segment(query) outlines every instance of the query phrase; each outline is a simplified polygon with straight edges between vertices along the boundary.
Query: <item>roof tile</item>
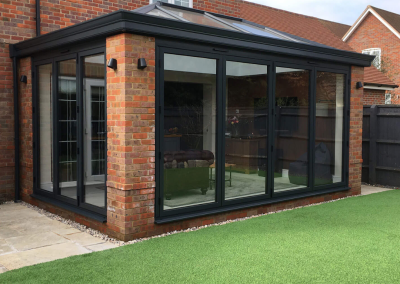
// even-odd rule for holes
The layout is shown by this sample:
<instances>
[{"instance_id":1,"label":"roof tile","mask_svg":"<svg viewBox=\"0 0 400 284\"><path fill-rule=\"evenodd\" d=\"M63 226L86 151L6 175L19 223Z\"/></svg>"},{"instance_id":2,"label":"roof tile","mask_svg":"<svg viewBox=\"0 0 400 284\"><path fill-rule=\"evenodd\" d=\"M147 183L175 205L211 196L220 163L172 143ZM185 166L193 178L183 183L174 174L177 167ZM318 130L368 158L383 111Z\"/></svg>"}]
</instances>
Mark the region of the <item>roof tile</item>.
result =
<instances>
[{"instance_id":1,"label":"roof tile","mask_svg":"<svg viewBox=\"0 0 400 284\"><path fill-rule=\"evenodd\" d=\"M342 41L340 36L337 35L339 29L337 25L326 23L330 21L322 22L320 19L290 12L270 7L244 1L242 5L241 14L242 18L259 24L310 40L329 46L339 49L350 51L354 51L348 44Z\"/></svg>"}]
</instances>

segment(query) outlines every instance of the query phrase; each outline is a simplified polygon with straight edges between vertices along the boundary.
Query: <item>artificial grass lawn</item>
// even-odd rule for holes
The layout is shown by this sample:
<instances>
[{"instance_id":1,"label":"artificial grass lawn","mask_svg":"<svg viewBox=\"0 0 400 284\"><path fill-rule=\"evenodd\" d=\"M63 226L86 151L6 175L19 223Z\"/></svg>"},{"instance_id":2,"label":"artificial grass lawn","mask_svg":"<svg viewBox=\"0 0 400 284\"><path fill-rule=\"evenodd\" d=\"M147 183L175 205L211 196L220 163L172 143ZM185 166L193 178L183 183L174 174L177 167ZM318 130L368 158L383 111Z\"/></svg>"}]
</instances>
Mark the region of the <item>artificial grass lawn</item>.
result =
<instances>
[{"instance_id":1,"label":"artificial grass lawn","mask_svg":"<svg viewBox=\"0 0 400 284\"><path fill-rule=\"evenodd\" d=\"M393 190L366 196L355 197L316 206L297 209L220 226L216 226L189 233L183 233L155 239L106 251L77 256L24 268L0 274L0 283L172 283L302 283L313 282L336 283L400 283L400 190Z\"/></svg>"}]
</instances>

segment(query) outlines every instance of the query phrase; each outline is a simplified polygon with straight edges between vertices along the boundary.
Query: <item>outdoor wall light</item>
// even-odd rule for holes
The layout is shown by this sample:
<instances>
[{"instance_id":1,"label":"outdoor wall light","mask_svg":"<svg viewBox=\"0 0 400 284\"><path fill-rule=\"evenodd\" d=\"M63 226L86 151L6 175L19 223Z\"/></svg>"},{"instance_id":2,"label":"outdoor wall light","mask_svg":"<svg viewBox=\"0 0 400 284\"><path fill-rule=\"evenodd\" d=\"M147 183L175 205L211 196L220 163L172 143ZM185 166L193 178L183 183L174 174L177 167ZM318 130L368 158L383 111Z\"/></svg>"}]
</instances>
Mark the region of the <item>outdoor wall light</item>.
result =
<instances>
[{"instance_id":1,"label":"outdoor wall light","mask_svg":"<svg viewBox=\"0 0 400 284\"><path fill-rule=\"evenodd\" d=\"M138 69L143 69L147 67L146 61L145 58L140 58L138 59L138 63L137 65Z\"/></svg>"},{"instance_id":2,"label":"outdoor wall light","mask_svg":"<svg viewBox=\"0 0 400 284\"><path fill-rule=\"evenodd\" d=\"M361 82L357 82L356 84L356 88L359 89L363 87L363 83Z\"/></svg>"},{"instance_id":3,"label":"outdoor wall light","mask_svg":"<svg viewBox=\"0 0 400 284\"><path fill-rule=\"evenodd\" d=\"M26 83L27 83L27 76L26 75L22 75L20 79L21 82Z\"/></svg>"},{"instance_id":4,"label":"outdoor wall light","mask_svg":"<svg viewBox=\"0 0 400 284\"><path fill-rule=\"evenodd\" d=\"M107 67L112 68L110 69L116 70L117 68L117 60L113 58L110 58L107 64Z\"/></svg>"}]
</instances>

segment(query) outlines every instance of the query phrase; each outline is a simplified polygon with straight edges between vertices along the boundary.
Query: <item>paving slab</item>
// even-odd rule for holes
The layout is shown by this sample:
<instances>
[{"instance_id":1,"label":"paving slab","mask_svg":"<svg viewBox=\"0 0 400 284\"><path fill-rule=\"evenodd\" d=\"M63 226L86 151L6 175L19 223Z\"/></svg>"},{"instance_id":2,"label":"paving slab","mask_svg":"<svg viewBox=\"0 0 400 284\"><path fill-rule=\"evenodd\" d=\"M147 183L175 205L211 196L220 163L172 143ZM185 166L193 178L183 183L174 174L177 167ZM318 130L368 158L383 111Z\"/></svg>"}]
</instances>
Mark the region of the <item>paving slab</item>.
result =
<instances>
[{"instance_id":1,"label":"paving slab","mask_svg":"<svg viewBox=\"0 0 400 284\"><path fill-rule=\"evenodd\" d=\"M89 234L83 232L72 234L71 234L63 236L66 238L83 246L85 246L102 243L105 241L101 239L93 236L92 236Z\"/></svg>"},{"instance_id":2,"label":"paving slab","mask_svg":"<svg viewBox=\"0 0 400 284\"><path fill-rule=\"evenodd\" d=\"M15 248L14 248L4 240L0 240L0 255L6 254L12 252L16 251Z\"/></svg>"},{"instance_id":3,"label":"paving slab","mask_svg":"<svg viewBox=\"0 0 400 284\"><path fill-rule=\"evenodd\" d=\"M43 232L45 233L33 234L29 235L29 237L25 236L21 236L9 238L5 239L6 242L19 251L23 251L41 247L62 243L68 242L68 240L63 237L56 234L52 232Z\"/></svg>"},{"instance_id":4,"label":"paving slab","mask_svg":"<svg viewBox=\"0 0 400 284\"><path fill-rule=\"evenodd\" d=\"M101 251L118 247L118 245L111 243L107 242L103 242L105 243L101 243L92 245L84 246L88 249L94 251Z\"/></svg>"},{"instance_id":5,"label":"paving slab","mask_svg":"<svg viewBox=\"0 0 400 284\"><path fill-rule=\"evenodd\" d=\"M4 267L0 265L0 273L4 273L5 272L9 270Z\"/></svg>"},{"instance_id":6,"label":"paving slab","mask_svg":"<svg viewBox=\"0 0 400 284\"><path fill-rule=\"evenodd\" d=\"M378 187L367 185L362 185L361 188L361 195L367 195L375 193L383 192L386 191L393 190L392 188L388 188Z\"/></svg>"},{"instance_id":7,"label":"paving slab","mask_svg":"<svg viewBox=\"0 0 400 284\"><path fill-rule=\"evenodd\" d=\"M80 254L89 253L117 247L118 246L79 230L69 225L53 219L21 204L2 204L0 207L0 273L10 270Z\"/></svg>"},{"instance_id":8,"label":"paving slab","mask_svg":"<svg viewBox=\"0 0 400 284\"><path fill-rule=\"evenodd\" d=\"M67 257L81 254L90 253L91 251L75 243L69 243L55 244L57 245L48 246L30 250L3 255L0 256L0 264L9 270L21 268L22 267L50 261Z\"/></svg>"}]
</instances>

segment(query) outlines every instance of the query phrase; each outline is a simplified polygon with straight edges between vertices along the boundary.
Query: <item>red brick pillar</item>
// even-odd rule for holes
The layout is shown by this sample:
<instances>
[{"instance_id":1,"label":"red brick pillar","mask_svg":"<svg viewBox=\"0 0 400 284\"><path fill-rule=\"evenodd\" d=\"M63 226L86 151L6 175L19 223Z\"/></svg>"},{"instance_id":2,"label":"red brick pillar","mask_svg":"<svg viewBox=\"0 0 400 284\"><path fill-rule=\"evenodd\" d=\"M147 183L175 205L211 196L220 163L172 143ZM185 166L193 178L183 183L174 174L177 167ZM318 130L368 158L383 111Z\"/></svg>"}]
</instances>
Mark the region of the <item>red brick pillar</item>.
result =
<instances>
[{"instance_id":1,"label":"red brick pillar","mask_svg":"<svg viewBox=\"0 0 400 284\"><path fill-rule=\"evenodd\" d=\"M20 130L19 134L20 144L20 198L28 203L31 200L30 196L33 192L33 135L32 112L32 100L31 57L19 59L18 79L23 75L27 76L27 84L19 81L19 124Z\"/></svg>"},{"instance_id":2,"label":"red brick pillar","mask_svg":"<svg viewBox=\"0 0 400 284\"><path fill-rule=\"evenodd\" d=\"M363 111L363 88L357 89L356 86L356 82L364 82L364 67L357 67L353 66L351 69L350 108L350 136L349 159L349 186L351 187L350 194L354 195L361 194L362 151L362 133Z\"/></svg>"},{"instance_id":3,"label":"red brick pillar","mask_svg":"<svg viewBox=\"0 0 400 284\"><path fill-rule=\"evenodd\" d=\"M14 119L13 96L13 78L12 61L9 55L9 45L0 42L0 203L14 199L14 169L15 165L14 156Z\"/></svg>"},{"instance_id":4,"label":"red brick pillar","mask_svg":"<svg viewBox=\"0 0 400 284\"><path fill-rule=\"evenodd\" d=\"M107 59L116 58L118 66L116 70L108 68L107 73L107 126L108 132L107 195L107 223L111 234L123 240L128 240L148 235L147 231L152 229L154 224L155 174L155 38L140 36L126 33L107 38ZM141 71L137 67L137 58L145 58L148 66Z\"/></svg>"}]
</instances>

